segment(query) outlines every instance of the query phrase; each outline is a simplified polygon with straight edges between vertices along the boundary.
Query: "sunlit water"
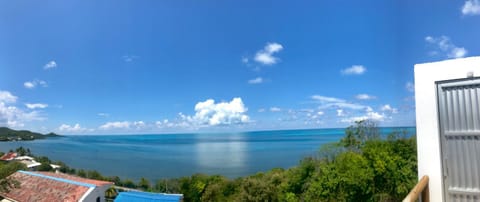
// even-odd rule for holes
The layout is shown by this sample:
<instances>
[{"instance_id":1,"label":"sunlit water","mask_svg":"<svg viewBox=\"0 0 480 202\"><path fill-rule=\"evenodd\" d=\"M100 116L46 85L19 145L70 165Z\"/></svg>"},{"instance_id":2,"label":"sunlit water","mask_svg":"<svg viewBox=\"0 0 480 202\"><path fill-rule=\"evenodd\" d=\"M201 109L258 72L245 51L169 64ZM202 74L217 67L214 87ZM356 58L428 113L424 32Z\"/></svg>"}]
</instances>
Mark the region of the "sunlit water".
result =
<instances>
[{"instance_id":1,"label":"sunlit water","mask_svg":"<svg viewBox=\"0 0 480 202\"><path fill-rule=\"evenodd\" d=\"M0 151L4 152L22 146L30 149L34 154L47 156L53 160L60 160L72 167L98 171L107 176L117 176L137 180L142 177L153 180L165 178L188 176L196 173L219 174L232 178L248 175L278 167L287 168L294 166L304 157L314 155L322 144L337 141L344 135L344 129L318 129L314 130L295 130L267 131L236 133L173 134L151 135L112 135L90 136L71 136L41 140L18 142L0 142ZM386 134L399 129L389 128L382 128L381 133ZM400 128L408 130L410 134L414 134L415 128Z\"/></svg>"}]
</instances>

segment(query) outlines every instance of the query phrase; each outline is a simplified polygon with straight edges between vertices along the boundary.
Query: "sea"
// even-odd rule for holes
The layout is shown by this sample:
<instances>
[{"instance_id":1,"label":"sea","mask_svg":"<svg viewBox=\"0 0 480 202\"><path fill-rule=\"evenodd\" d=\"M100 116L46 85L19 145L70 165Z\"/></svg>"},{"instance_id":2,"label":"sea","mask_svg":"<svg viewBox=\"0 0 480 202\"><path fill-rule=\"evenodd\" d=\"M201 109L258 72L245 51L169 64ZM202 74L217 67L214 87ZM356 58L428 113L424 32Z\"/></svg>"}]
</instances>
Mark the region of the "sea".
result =
<instances>
[{"instance_id":1,"label":"sea","mask_svg":"<svg viewBox=\"0 0 480 202\"><path fill-rule=\"evenodd\" d=\"M124 179L138 180L142 177L155 181L161 179L188 176L197 173L212 174L220 174L232 179L257 173L267 171L273 168L289 168L298 164L300 160L306 157L317 155L320 147L324 144L339 141L344 135L345 129L311 129L307 130L287 130L221 133L158 134L114 135L71 135L63 137L30 141L0 142L0 151L6 152L19 147L29 148L36 156L46 156L55 161L61 161L76 169L96 170L105 176L118 176ZM385 135L397 131L407 131L409 135L415 134L415 127L403 127L401 128L380 128L381 135Z\"/></svg>"}]
</instances>

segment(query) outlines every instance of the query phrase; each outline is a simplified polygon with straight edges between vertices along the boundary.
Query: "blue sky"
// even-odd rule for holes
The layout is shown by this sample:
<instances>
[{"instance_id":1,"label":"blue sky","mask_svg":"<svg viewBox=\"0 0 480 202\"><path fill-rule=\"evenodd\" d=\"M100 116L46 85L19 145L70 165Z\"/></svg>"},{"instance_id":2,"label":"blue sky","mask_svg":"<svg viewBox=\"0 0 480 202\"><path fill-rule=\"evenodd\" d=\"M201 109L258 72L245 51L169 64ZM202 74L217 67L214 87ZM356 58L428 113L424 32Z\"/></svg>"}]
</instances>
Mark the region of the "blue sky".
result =
<instances>
[{"instance_id":1,"label":"blue sky","mask_svg":"<svg viewBox=\"0 0 480 202\"><path fill-rule=\"evenodd\" d=\"M0 6L0 126L44 132L52 131L65 134L161 133L201 131L238 131L282 129L346 127L356 120L368 118L378 121L381 126L415 126L414 94L412 88L413 64L480 55L480 0L454 1L406 1L142 1L1 1Z\"/></svg>"}]
</instances>

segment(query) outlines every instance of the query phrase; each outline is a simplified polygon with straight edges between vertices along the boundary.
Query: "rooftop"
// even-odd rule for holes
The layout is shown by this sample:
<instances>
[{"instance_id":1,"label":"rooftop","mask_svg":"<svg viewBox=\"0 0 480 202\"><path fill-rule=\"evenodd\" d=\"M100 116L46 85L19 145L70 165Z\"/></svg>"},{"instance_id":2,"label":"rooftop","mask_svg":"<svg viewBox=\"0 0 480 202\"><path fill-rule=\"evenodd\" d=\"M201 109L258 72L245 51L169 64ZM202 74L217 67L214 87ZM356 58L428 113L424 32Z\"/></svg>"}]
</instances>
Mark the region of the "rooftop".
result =
<instances>
[{"instance_id":1,"label":"rooftop","mask_svg":"<svg viewBox=\"0 0 480 202\"><path fill-rule=\"evenodd\" d=\"M0 160L7 161L13 160L16 156L17 158L17 153L13 152L9 152L5 154L1 157L0 156Z\"/></svg>"},{"instance_id":2,"label":"rooftop","mask_svg":"<svg viewBox=\"0 0 480 202\"><path fill-rule=\"evenodd\" d=\"M162 202L178 202L182 201L183 195L181 194L170 194L158 193L138 192L120 192L118 196L116 197L115 202L151 202L155 201Z\"/></svg>"},{"instance_id":3,"label":"rooftop","mask_svg":"<svg viewBox=\"0 0 480 202\"><path fill-rule=\"evenodd\" d=\"M3 197L17 201L37 201L41 202L60 201L79 201L87 192L91 188L98 186L108 185L114 183L95 180L91 180L59 173L37 172L18 171L8 177L19 182L19 188L12 189L7 193L0 193Z\"/></svg>"}]
</instances>

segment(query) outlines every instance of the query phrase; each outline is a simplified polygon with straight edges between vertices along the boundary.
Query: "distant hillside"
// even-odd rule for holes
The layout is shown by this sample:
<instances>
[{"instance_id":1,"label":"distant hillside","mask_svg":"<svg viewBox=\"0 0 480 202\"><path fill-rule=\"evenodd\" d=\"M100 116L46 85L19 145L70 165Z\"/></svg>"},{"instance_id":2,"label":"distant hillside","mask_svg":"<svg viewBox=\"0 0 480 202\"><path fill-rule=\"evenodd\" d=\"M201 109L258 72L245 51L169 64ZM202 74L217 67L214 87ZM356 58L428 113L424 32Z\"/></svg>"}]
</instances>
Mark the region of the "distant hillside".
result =
<instances>
[{"instance_id":1,"label":"distant hillside","mask_svg":"<svg viewBox=\"0 0 480 202\"><path fill-rule=\"evenodd\" d=\"M42 134L25 130L15 130L5 127L0 127L0 141L23 141L28 140L43 139L51 137L62 137L59 135L54 133Z\"/></svg>"}]
</instances>

